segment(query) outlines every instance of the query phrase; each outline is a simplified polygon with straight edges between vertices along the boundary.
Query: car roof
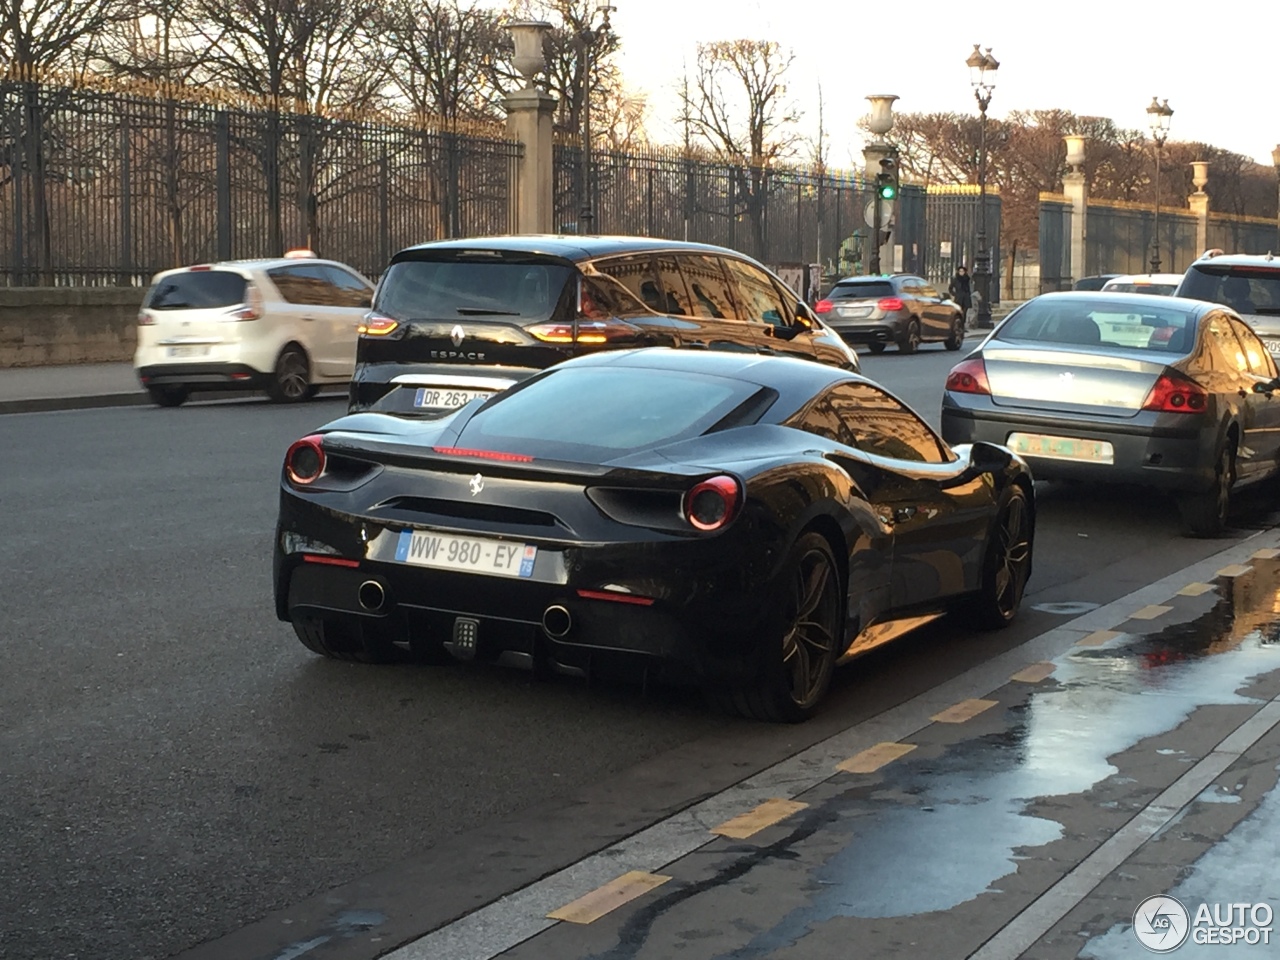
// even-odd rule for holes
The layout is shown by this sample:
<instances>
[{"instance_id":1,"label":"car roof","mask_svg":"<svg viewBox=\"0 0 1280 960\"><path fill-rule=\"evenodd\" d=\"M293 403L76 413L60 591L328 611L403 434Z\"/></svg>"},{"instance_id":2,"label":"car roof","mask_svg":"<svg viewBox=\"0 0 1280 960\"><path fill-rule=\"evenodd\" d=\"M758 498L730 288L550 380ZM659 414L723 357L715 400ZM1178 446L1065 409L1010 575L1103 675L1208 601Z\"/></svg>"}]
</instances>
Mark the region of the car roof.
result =
<instances>
[{"instance_id":1,"label":"car roof","mask_svg":"<svg viewBox=\"0 0 1280 960\"><path fill-rule=\"evenodd\" d=\"M1263 254L1226 254L1219 251L1208 251L1197 260L1192 266L1273 266L1280 269L1280 259L1271 253Z\"/></svg>"},{"instance_id":2,"label":"car roof","mask_svg":"<svg viewBox=\"0 0 1280 960\"><path fill-rule=\"evenodd\" d=\"M801 388L817 392L829 385L849 380L872 382L850 371L805 359L725 350L702 351L661 347L596 352L566 361L556 366L562 369L583 367L608 366L638 369L657 369L738 379L780 389Z\"/></svg>"},{"instance_id":3,"label":"car roof","mask_svg":"<svg viewBox=\"0 0 1280 960\"><path fill-rule=\"evenodd\" d=\"M1158 273L1154 274L1119 275L1110 279L1108 283L1177 283L1181 281L1184 275L1180 273Z\"/></svg>"},{"instance_id":4,"label":"car roof","mask_svg":"<svg viewBox=\"0 0 1280 960\"><path fill-rule=\"evenodd\" d=\"M1147 294L1109 291L1073 291L1046 292L1026 302L1049 301L1105 301L1113 303L1120 307L1130 307L1139 312L1143 309L1166 309L1171 306L1181 307L1198 316L1214 310L1231 310L1221 305L1184 297L1173 296L1154 298Z\"/></svg>"},{"instance_id":5,"label":"car roof","mask_svg":"<svg viewBox=\"0 0 1280 960\"><path fill-rule=\"evenodd\" d=\"M284 266L291 266L311 264L334 265L364 277L359 271L347 264L323 258L313 257L276 257L266 258L217 261L187 265L158 272L155 277L159 277L197 270L201 272L208 270L218 270L236 272L260 270L264 271Z\"/></svg>"},{"instance_id":6,"label":"car roof","mask_svg":"<svg viewBox=\"0 0 1280 960\"><path fill-rule=\"evenodd\" d=\"M507 235L475 238L466 238L434 241L407 247L399 251L396 256L419 251L474 250L494 250L540 254L564 259L575 263L606 256L658 251L701 253L715 255L729 255L748 260L753 259L733 249L706 244L646 237L625 236L527 235Z\"/></svg>"}]
</instances>

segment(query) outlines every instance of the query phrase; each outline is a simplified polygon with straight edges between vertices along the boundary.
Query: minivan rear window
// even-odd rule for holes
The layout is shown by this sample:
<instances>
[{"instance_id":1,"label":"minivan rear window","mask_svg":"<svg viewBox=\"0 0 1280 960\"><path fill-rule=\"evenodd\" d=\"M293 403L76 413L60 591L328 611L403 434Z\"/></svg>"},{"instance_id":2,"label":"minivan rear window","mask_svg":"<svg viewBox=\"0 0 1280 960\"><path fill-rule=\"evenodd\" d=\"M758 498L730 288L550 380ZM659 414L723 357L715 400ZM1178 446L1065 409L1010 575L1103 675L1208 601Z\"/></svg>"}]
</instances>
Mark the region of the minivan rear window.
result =
<instances>
[{"instance_id":1,"label":"minivan rear window","mask_svg":"<svg viewBox=\"0 0 1280 960\"><path fill-rule=\"evenodd\" d=\"M868 282L840 283L833 287L829 294L827 299L869 299L895 296L895 291L891 282L885 281L872 281Z\"/></svg>"},{"instance_id":2,"label":"minivan rear window","mask_svg":"<svg viewBox=\"0 0 1280 960\"><path fill-rule=\"evenodd\" d=\"M144 307L153 310L214 309L234 306L245 302L247 281L241 274L225 271L185 271L167 276L156 283L149 292Z\"/></svg>"},{"instance_id":3,"label":"minivan rear window","mask_svg":"<svg viewBox=\"0 0 1280 960\"><path fill-rule=\"evenodd\" d=\"M574 270L567 265L552 263L533 263L413 260L404 260L392 264L384 274L377 294L375 309L394 319L405 321L432 319L453 321L461 317L517 318L520 322L544 321L551 317Z\"/></svg>"}]
</instances>

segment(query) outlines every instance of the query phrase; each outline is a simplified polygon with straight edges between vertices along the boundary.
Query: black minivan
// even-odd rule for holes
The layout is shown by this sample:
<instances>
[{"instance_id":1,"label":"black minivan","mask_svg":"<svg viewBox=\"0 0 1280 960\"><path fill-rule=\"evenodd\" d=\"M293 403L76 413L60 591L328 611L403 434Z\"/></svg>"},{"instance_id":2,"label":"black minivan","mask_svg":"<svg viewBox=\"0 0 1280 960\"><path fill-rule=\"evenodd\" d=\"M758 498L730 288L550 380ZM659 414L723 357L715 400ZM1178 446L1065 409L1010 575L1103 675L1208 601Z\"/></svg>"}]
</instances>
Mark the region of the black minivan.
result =
<instances>
[{"instance_id":1,"label":"black minivan","mask_svg":"<svg viewBox=\"0 0 1280 960\"><path fill-rule=\"evenodd\" d=\"M637 237L509 236L434 242L408 248L395 255L377 287L372 309L360 329L355 373L350 389L350 410L437 416L502 389L562 360L593 351L651 346L731 350L798 357L857 371L857 354L779 279L750 258L721 247Z\"/></svg>"}]
</instances>

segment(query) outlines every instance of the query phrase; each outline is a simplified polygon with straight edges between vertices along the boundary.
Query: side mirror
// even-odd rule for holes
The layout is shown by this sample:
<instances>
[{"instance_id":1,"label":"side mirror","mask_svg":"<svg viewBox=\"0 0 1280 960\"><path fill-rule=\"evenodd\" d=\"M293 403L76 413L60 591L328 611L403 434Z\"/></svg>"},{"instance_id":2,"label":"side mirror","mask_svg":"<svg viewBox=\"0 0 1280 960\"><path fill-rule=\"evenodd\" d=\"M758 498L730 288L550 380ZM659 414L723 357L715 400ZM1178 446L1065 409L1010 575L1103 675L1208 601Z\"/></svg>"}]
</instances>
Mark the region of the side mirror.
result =
<instances>
[{"instance_id":1,"label":"side mirror","mask_svg":"<svg viewBox=\"0 0 1280 960\"><path fill-rule=\"evenodd\" d=\"M1280 378L1272 379L1260 378L1256 378L1252 386L1253 393L1265 395L1269 397L1278 390L1280 390Z\"/></svg>"},{"instance_id":2,"label":"side mirror","mask_svg":"<svg viewBox=\"0 0 1280 960\"><path fill-rule=\"evenodd\" d=\"M1002 472L1007 469L1012 460L1012 453L1006 448L984 441L974 441L968 452L968 463L959 474L941 483L942 488L951 488L965 485L986 474L994 474Z\"/></svg>"}]
</instances>

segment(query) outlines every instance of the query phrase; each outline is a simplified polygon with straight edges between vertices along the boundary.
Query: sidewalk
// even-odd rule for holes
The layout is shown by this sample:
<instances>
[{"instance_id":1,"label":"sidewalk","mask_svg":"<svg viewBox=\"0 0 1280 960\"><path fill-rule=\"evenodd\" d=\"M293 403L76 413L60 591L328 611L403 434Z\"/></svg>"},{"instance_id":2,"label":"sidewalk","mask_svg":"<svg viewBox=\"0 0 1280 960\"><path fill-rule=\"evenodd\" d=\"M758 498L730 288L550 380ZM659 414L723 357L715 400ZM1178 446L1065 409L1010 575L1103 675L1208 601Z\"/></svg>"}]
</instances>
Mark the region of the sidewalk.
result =
<instances>
[{"instance_id":1,"label":"sidewalk","mask_svg":"<svg viewBox=\"0 0 1280 960\"><path fill-rule=\"evenodd\" d=\"M129 363L103 363L62 366L12 367L0 369L0 414L143 404L150 402Z\"/></svg>"}]
</instances>

